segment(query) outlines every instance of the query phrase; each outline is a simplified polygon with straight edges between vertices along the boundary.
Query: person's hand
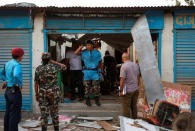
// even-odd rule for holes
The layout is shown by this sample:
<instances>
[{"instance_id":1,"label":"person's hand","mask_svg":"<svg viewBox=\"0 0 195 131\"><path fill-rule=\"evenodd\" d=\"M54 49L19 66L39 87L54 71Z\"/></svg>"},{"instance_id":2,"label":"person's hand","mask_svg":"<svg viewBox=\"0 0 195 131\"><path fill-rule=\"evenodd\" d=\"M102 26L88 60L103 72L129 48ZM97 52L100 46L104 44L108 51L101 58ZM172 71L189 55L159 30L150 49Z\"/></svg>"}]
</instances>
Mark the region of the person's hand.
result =
<instances>
[{"instance_id":1,"label":"person's hand","mask_svg":"<svg viewBox=\"0 0 195 131\"><path fill-rule=\"evenodd\" d=\"M80 45L79 48L81 49L85 46L82 45Z\"/></svg>"},{"instance_id":2,"label":"person's hand","mask_svg":"<svg viewBox=\"0 0 195 131\"><path fill-rule=\"evenodd\" d=\"M38 94L34 95L36 96L36 101L39 102L39 98Z\"/></svg>"},{"instance_id":3,"label":"person's hand","mask_svg":"<svg viewBox=\"0 0 195 131\"><path fill-rule=\"evenodd\" d=\"M19 87L19 90L22 91L22 87Z\"/></svg>"},{"instance_id":4,"label":"person's hand","mask_svg":"<svg viewBox=\"0 0 195 131\"><path fill-rule=\"evenodd\" d=\"M65 64L60 64L60 66L66 69L67 68Z\"/></svg>"},{"instance_id":5,"label":"person's hand","mask_svg":"<svg viewBox=\"0 0 195 131\"><path fill-rule=\"evenodd\" d=\"M119 96L123 96L123 92L119 92Z\"/></svg>"},{"instance_id":6,"label":"person's hand","mask_svg":"<svg viewBox=\"0 0 195 131\"><path fill-rule=\"evenodd\" d=\"M4 82L2 88L3 89L7 88L7 82Z\"/></svg>"}]
</instances>

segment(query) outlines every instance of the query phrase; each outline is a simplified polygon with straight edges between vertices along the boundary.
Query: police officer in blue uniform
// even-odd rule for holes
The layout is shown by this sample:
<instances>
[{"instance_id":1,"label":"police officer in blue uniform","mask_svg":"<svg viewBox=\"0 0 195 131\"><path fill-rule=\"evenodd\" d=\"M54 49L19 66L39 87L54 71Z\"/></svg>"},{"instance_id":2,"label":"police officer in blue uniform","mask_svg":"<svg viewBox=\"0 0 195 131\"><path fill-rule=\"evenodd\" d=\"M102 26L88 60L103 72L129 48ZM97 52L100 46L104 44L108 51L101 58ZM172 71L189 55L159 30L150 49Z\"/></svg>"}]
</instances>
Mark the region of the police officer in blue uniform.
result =
<instances>
[{"instance_id":1,"label":"police officer in blue uniform","mask_svg":"<svg viewBox=\"0 0 195 131\"><path fill-rule=\"evenodd\" d=\"M21 91L23 86L22 72L21 65L19 62L22 60L24 53L23 49L19 48L13 48L11 52L12 54L12 60L8 61L0 71L0 78L4 81L3 88L6 88L5 94L6 104L6 110L4 118L4 131L18 131L18 124L20 120L21 115L22 97Z\"/></svg>"}]
</instances>

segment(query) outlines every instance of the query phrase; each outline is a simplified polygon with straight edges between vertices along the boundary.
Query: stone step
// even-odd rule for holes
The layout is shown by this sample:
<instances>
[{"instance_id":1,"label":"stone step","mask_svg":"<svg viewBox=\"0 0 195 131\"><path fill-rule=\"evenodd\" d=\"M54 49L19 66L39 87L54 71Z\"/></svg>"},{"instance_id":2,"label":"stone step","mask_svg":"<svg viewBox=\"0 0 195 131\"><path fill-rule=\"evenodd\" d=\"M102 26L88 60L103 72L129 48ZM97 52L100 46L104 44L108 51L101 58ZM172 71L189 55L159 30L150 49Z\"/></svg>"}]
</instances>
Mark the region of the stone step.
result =
<instances>
[{"instance_id":1,"label":"stone step","mask_svg":"<svg viewBox=\"0 0 195 131\"><path fill-rule=\"evenodd\" d=\"M111 103L101 103L103 104L99 107L94 104L96 103L92 103L92 106L90 107L87 106L83 103L68 103L64 104L60 104L59 107L59 114L64 114L72 116L73 115L80 116L97 117L107 117L111 116L115 118L118 118L119 115L121 115L122 109L121 104L115 103L117 104Z\"/></svg>"},{"instance_id":2,"label":"stone step","mask_svg":"<svg viewBox=\"0 0 195 131\"><path fill-rule=\"evenodd\" d=\"M66 110L71 110L69 109L74 110L79 110L77 109L82 110L111 110L109 109L113 110L117 110L121 108L121 104L115 103L117 104L111 103L101 103L101 106L99 107L94 103L92 101L92 106L90 107L88 106L84 103L67 103L59 104L59 109Z\"/></svg>"}]
</instances>

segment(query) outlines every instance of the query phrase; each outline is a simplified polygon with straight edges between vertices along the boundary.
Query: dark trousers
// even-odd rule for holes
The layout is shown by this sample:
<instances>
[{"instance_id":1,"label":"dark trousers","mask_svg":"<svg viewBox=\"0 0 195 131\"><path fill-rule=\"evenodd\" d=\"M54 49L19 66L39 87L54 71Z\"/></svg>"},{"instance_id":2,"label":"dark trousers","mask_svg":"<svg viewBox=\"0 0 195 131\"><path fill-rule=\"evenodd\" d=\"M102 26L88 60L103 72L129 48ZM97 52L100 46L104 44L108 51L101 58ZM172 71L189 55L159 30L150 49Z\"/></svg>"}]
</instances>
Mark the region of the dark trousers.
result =
<instances>
[{"instance_id":1,"label":"dark trousers","mask_svg":"<svg viewBox=\"0 0 195 131\"><path fill-rule=\"evenodd\" d=\"M70 71L71 81L71 93L74 97L75 93L76 86L78 89L78 93L80 98L83 97L84 97L84 91L83 84L82 80L83 82L82 75L83 75L81 70L72 70Z\"/></svg>"},{"instance_id":2,"label":"dark trousers","mask_svg":"<svg viewBox=\"0 0 195 131\"><path fill-rule=\"evenodd\" d=\"M123 96L122 100L123 112L123 116L135 119L137 118L137 103L139 92L138 90L130 93L127 93L127 94Z\"/></svg>"},{"instance_id":3,"label":"dark trousers","mask_svg":"<svg viewBox=\"0 0 195 131\"><path fill-rule=\"evenodd\" d=\"M4 118L4 131L18 131L18 124L21 118L20 119L21 115L22 98L21 91L18 89L20 88L15 88L15 92L13 92L13 90L7 88L5 92L6 106L6 110Z\"/></svg>"}]
</instances>

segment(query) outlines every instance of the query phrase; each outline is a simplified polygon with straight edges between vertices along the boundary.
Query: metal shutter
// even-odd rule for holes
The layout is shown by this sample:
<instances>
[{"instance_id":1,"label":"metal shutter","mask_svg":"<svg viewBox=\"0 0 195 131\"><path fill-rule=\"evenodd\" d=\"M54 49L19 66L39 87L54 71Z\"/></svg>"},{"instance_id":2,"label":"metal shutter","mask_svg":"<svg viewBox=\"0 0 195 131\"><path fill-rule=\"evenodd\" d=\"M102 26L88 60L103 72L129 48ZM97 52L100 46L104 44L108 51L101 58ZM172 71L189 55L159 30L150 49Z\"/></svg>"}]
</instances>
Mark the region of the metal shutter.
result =
<instances>
[{"instance_id":1,"label":"metal shutter","mask_svg":"<svg viewBox=\"0 0 195 131\"><path fill-rule=\"evenodd\" d=\"M175 74L176 78L176 82L183 84L192 86L192 109L195 109L195 30L176 30L176 66L176 70Z\"/></svg>"},{"instance_id":2,"label":"metal shutter","mask_svg":"<svg viewBox=\"0 0 195 131\"><path fill-rule=\"evenodd\" d=\"M0 69L3 68L4 64L8 61L12 59L11 53L11 49L14 48L23 48L23 49L25 53L23 59L21 63L22 64L23 76L23 84L22 96L23 94L22 101L22 109L25 110L32 110L32 102L31 95L32 97L31 86L31 44L31 34L29 30L0 30ZM5 101L4 94L5 90L0 89L0 111L5 110ZM0 80L0 85L2 88L2 80Z\"/></svg>"}]
</instances>

